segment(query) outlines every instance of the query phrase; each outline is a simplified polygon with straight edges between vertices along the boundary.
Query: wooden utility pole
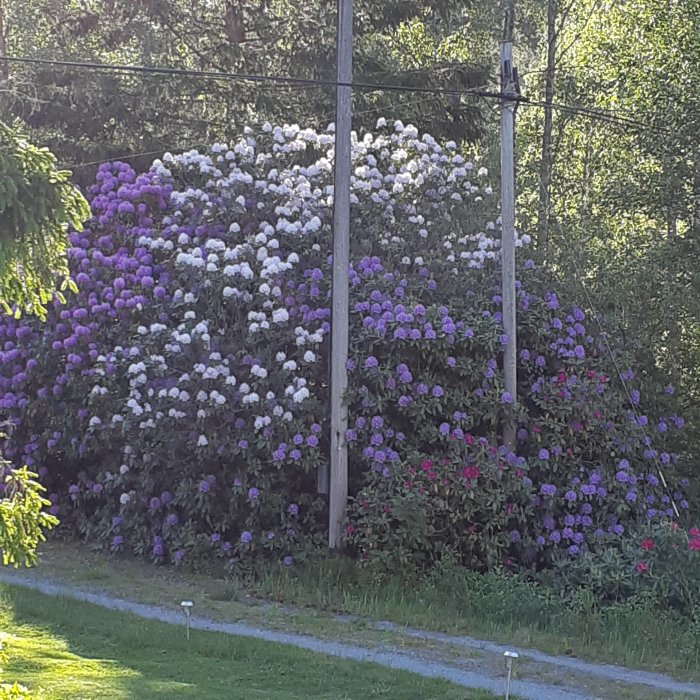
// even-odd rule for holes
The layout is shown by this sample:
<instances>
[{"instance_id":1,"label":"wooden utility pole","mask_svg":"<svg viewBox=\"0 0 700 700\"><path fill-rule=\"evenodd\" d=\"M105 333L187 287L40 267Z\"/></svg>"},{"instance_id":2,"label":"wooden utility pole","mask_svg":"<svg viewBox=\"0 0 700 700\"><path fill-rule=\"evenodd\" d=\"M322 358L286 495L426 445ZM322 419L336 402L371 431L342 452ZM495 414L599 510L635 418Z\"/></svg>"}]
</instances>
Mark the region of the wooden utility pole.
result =
<instances>
[{"instance_id":1,"label":"wooden utility pole","mask_svg":"<svg viewBox=\"0 0 700 700\"><path fill-rule=\"evenodd\" d=\"M552 171L552 155L553 105L556 56L558 34L556 25L557 7L557 0L548 0L547 27L547 62L545 74L545 97L544 120L541 154L537 230L537 250L543 260L547 258L547 249L549 240L549 227Z\"/></svg>"},{"instance_id":2,"label":"wooden utility pole","mask_svg":"<svg viewBox=\"0 0 700 700\"><path fill-rule=\"evenodd\" d=\"M6 48L5 29L3 0L0 0L0 57L6 57ZM2 79L6 81L9 80L9 66L8 61L2 59L1 64Z\"/></svg>"},{"instance_id":3,"label":"wooden utility pole","mask_svg":"<svg viewBox=\"0 0 700 700\"><path fill-rule=\"evenodd\" d=\"M517 377L516 356L517 346L516 323L515 258L515 189L514 166L514 128L517 88L517 82L512 62L514 11L512 4L506 11L503 40L501 44L501 161L501 204L502 234L501 245L503 325L507 340L504 350L504 376L505 390L512 398L513 406L517 401ZM508 449L514 449L516 435L515 422L509 419L504 426L503 440Z\"/></svg>"},{"instance_id":4,"label":"wooden utility pole","mask_svg":"<svg viewBox=\"0 0 700 700\"><path fill-rule=\"evenodd\" d=\"M342 526L346 516L348 492L348 461L346 437L348 418L346 393L348 384L347 369L349 338L349 276L351 160L352 76L353 16L352 0L338 0L336 118L335 129L333 253L332 276L331 384L331 439L329 499L329 548L339 547L342 539Z\"/></svg>"}]
</instances>

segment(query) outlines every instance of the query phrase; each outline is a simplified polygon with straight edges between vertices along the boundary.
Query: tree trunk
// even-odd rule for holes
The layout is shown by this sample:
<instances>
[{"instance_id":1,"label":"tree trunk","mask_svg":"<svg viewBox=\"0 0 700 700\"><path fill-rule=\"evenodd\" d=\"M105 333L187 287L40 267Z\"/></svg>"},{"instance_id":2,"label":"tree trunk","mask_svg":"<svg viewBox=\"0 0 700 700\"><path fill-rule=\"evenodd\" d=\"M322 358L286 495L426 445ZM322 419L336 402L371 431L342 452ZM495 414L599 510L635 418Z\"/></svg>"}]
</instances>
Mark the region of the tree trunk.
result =
<instances>
[{"instance_id":1,"label":"tree trunk","mask_svg":"<svg viewBox=\"0 0 700 700\"><path fill-rule=\"evenodd\" d=\"M545 93L544 124L541 154L539 186L539 198L537 228L537 247L541 257L546 258L548 243L550 208L552 167L552 130L553 126L552 107L554 92L555 66L557 42L556 20L557 6L556 0L548 0L547 33L547 62L545 76Z\"/></svg>"}]
</instances>

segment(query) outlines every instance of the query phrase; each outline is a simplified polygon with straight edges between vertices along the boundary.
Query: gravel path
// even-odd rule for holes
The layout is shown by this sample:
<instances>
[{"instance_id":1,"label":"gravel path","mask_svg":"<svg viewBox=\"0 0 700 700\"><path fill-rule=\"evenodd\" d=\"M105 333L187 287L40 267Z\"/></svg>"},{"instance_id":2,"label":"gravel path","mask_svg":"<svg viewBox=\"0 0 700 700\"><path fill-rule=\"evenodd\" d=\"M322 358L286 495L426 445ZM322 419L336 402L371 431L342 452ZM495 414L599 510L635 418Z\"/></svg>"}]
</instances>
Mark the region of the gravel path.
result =
<instances>
[{"instance_id":1,"label":"gravel path","mask_svg":"<svg viewBox=\"0 0 700 700\"><path fill-rule=\"evenodd\" d=\"M219 622L193 615L191 621L192 629L223 633L289 645L344 659L375 663L395 669L412 672L425 677L441 678L463 687L483 689L499 695L504 695L504 678L495 676L492 669L497 665L502 669L502 661L498 664L493 663L508 647L474 639L405 628L389 623L373 623L374 628L455 648L463 648L487 653L495 657L477 671L460 668L460 663L420 654L419 650L411 652L386 645L364 646L320 639L307 635L266 629L246 624ZM649 690L700 696L700 685L676 681L666 676L607 665L599 665L565 657L551 656L534 650L509 648L528 661L528 671L535 665L569 673L569 677L564 679L555 675L555 684L535 681L513 680L511 693L527 700L576 700L617 697L617 693L610 686L604 694L580 689L588 686L587 680L605 681L637 687L646 686ZM51 596L62 596L86 602L116 611L131 613L140 617L178 625L184 625L183 613L162 607L138 603L82 589L40 580L25 575L0 573L0 582L26 587Z\"/></svg>"},{"instance_id":2,"label":"gravel path","mask_svg":"<svg viewBox=\"0 0 700 700\"><path fill-rule=\"evenodd\" d=\"M467 648L495 653L501 655L506 651L514 651L528 660L582 674L589 677L594 677L619 683L649 686L657 690L675 693L682 693L700 696L700 685L677 681L667 676L613 665L592 663L574 658L551 655L535 650L515 647L508 647L491 642L465 637L401 627L391 622L379 622L374 625L377 629L399 632L403 635Z\"/></svg>"}]
</instances>

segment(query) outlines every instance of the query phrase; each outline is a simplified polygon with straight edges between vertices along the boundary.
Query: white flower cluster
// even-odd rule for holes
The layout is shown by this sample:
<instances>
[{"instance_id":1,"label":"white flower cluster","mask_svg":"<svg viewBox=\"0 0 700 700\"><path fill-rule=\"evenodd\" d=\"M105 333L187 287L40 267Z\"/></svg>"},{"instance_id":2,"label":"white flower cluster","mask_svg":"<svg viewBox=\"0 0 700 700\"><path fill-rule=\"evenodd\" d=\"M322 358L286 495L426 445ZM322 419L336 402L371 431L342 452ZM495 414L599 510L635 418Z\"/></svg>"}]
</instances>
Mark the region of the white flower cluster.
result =
<instances>
[{"instance_id":1,"label":"white flower cluster","mask_svg":"<svg viewBox=\"0 0 700 700\"><path fill-rule=\"evenodd\" d=\"M236 144L215 144L209 153L166 154L152 169L153 176L172 185L171 210L154 236L141 236L139 244L149 249L155 264L161 263L175 270L168 313L135 326L136 345L97 359L97 381L90 395L91 406L118 430L126 430L135 423L143 431L197 427L192 444L203 448L211 444L213 425L228 426L243 416L254 432L270 435L298 417L308 416L310 402L315 401L322 344L327 340L330 317L330 244L332 228L334 135L332 126L323 134L294 125L266 126L258 136L247 128ZM482 267L499 256L500 220L482 222L492 205L481 204L493 194L485 181L487 170L465 158L452 141L442 145L411 126L379 120L376 134L353 135L351 192L354 235L406 270L424 271L432 262L448 263L455 273ZM108 374L106 365L119 364L128 378L128 394L122 407L108 406L119 372ZM529 242L524 236L516 239L517 246Z\"/></svg>"}]
</instances>

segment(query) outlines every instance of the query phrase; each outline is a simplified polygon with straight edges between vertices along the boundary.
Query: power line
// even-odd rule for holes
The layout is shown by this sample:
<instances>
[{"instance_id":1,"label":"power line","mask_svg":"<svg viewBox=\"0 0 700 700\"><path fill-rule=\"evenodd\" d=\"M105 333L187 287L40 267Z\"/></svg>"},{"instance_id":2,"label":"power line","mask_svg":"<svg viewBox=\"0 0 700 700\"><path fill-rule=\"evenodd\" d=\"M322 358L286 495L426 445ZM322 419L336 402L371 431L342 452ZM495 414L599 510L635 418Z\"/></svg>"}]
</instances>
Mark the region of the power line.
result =
<instances>
[{"instance_id":1,"label":"power line","mask_svg":"<svg viewBox=\"0 0 700 700\"><path fill-rule=\"evenodd\" d=\"M162 154L165 150L155 150L146 152L126 154L127 155L113 156L94 161L71 164L66 164L58 166L61 169L74 170L80 168L96 165L99 165L108 162L124 161L146 156ZM185 150L179 147L170 150Z\"/></svg>"},{"instance_id":2,"label":"power line","mask_svg":"<svg viewBox=\"0 0 700 700\"><path fill-rule=\"evenodd\" d=\"M178 146L144 152L123 154L118 156L110 156L99 160L70 164L65 164L58 166L62 169L72 170L101 164L107 162L132 160L136 158L154 155L159 155L166 151L180 151L189 150L193 147L190 145L186 146ZM409 105L413 106L431 101L432 97L427 97L419 100L410 100L392 105L393 110L398 107ZM379 105L378 106L353 112L354 116L370 114L374 112L378 112L382 109ZM577 111L572 108L568 111L572 111L576 115L586 116L603 121L610 121L599 116L592 114L589 115L586 111ZM521 98L525 105L539 107L544 103L537 103L529 102ZM321 119L314 117L320 125ZM332 119L330 117L325 120L330 123Z\"/></svg>"},{"instance_id":3,"label":"power line","mask_svg":"<svg viewBox=\"0 0 700 700\"><path fill-rule=\"evenodd\" d=\"M378 83L344 83L340 81L327 79L308 79L274 75L260 75L241 73L229 73L188 69L70 61L11 56L3 56L1 60L24 64L45 65L84 70L106 71L152 75L160 75L190 77L218 80L237 80L258 83L270 83L295 87L317 88L321 87L334 88L340 86L366 91L388 91L451 96L472 96L482 98L502 100L504 96L501 92L489 91L482 88L453 88L412 86ZM524 106L551 109L608 123L654 133L668 134L670 131L641 121L592 108L531 100L522 96L508 96Z\"/></svg>"},{"instance_id":4,"label":"power line","mask_svg":"<svg viewBox=\"0 0 700 700\"><path fill-rule=\"evenodd\" d=\"M431 95L462 96L473 96L500 100L504 97L500 91L489 91L482 88L454 88L411 86L381 83L343 82L330 79L312 79L273 75L259 75L243 73L208 71L189 69L71 61L12 56L3 56L2 60L23 64L44 65L84 70L106 71L152 75L165 75L177 77L191 77L216 80L237 80L258 83L270 83L282 85L311 88L328 87L326 88L346 87L366 91L386 91L419 93ZM580 106L555 103L550 104L519 96L514 98L521 105L543 108L549 108L568 113L587 117L623 126L630 126L643 130L667 133L669 132L632 118L619 116L600 110Z\"/></svg>"},{"instance_id":5,"label":"power line","mask_svg":"<svg viewBox=\"0 0 700 700\"><path fill-rule=\"evenodd\" d=\"M641 130L666 134L670 133L670 130L643 122L639 120L595 108L591 108L579 105L567 105L559 103L548 103L541 101L530 100L527 98L521 97L519 101L526 106L531 106L543 108L551 108L555 110L579 116L587 117L601 121L616 124L622 126L631 126Z\"/></svg>"},{"instance_id":6,"label":"power line","mask_svg":"<svg viewBox=\"0 0 700 700\"><path fill-rule=\"evenodd\" d=\"M102 164L108 162L125 161L152 155L161 155L166 152L175 152L191 150L193 148L209 148L205 145L195 146L190 145L184 146L172 146L157 150L135 153L131 153L115 156L109 156L99 160L69 164L61 164L58 168L63 169L72 170ZM392 104L392 109L398 108L408 105L412 107L429 102L433 101L433 97L426 97L417 100L412 98L404 101ZM361 110L353 110L353 116L360 116L382 111L382 106L377 106ZM335 117L329 116L324 119L319 117L313 117L319 125L323 123L330 124ZM310 122L310 118L305 120Z\"/></svg>"},{"instance_id":7,"label":"power line","mask_svg":"<svg viewBox=\"0 0 700 700\"><path fill-rule=\"evenodd\" d=\"M273 75L260 75L241 73L194 70L190 69L111 64L9 56L2 56L0 60L23 64L48 65L75 69L98 70L129 73L194 77L217 80L236 80L259 83L272 83L303 87L350 87L357 90L376 91L392 91L450 95L471 94L500 99L500 93L484 91L479 89L409 86L377 83L345 82L328 79L310 79Z\"/></svg>"},{"instance_id":8,"label":"power line","mask_svg":"<svg viewBox=\"0 0 700 700\"><path fill-rule=\"evenodd\" d=\"M670 133L670 130L646 123L634 117L629 116L630 112L620 109L616 109L587 107L582 105L567 105L559 103L548 103L543 101L531 100L525 97L520 96L519 102L527 106L533 106L545 108L549 108L582 116L589 116L604 121L609 121L613 123L626 124L647 130L663 133ZM545 73L547 69L533 69L521 75L521 79L528 75ZM560 67L559 72L563 72Z\"/></svg>"}]
</instances>

